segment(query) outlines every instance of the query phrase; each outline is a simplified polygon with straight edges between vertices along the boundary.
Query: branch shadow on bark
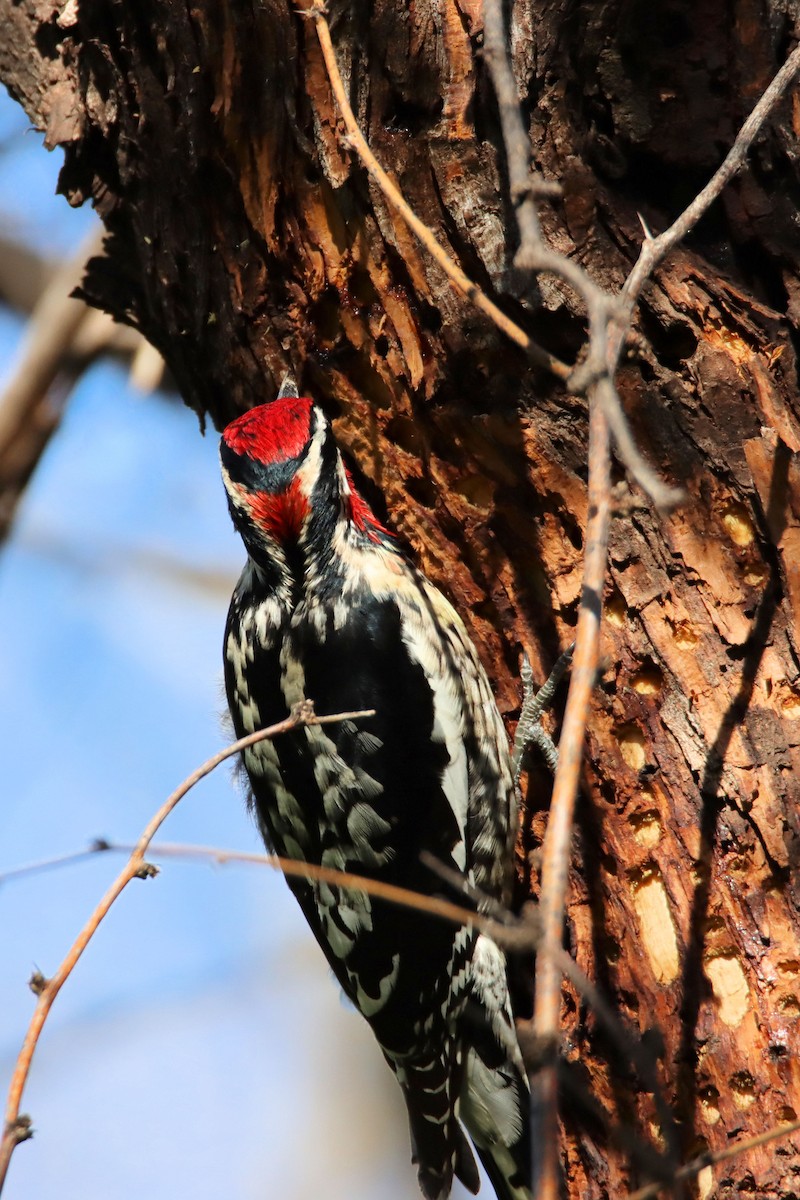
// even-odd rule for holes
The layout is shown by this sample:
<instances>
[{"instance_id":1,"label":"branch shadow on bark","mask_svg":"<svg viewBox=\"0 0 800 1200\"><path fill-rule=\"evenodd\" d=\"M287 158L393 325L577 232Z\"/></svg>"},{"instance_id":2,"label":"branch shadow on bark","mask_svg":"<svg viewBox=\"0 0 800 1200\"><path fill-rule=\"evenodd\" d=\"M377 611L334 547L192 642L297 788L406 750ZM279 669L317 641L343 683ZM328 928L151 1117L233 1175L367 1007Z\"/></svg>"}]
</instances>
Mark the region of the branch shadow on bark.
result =
<instances>
[{"instance_id":1,"label":"branch shadow on bark","mask_svg":"<svg viewBox=\"0 0 800 1200\"><path fill-rule=\"evenodd\" d=\"M782 598L782 587L776 547L785 524L788 475L791 452L785 444L779 441L773 464L765 523L761 531L765 544L769 549L769 578L756 612L743 656L741 681L736 695L723 716L716 739L708 752L700 788L702 807L700 815L700 852L698 858L700 877L692 905L682 983L683 1002L680 1009L681 1037L677 1060L677 1080L683 1123L685 1148L691 1151L696 1132L698 1093L696 1030L703 998L709 986L702 969L712 884L716 876L713 864L718 824L725 802L722 780L726 757L735 731L744 726L760 664L768 644L775 616ZM771 857L767 854L772 870L777 869Z\"/></svg>"}]
</instances>

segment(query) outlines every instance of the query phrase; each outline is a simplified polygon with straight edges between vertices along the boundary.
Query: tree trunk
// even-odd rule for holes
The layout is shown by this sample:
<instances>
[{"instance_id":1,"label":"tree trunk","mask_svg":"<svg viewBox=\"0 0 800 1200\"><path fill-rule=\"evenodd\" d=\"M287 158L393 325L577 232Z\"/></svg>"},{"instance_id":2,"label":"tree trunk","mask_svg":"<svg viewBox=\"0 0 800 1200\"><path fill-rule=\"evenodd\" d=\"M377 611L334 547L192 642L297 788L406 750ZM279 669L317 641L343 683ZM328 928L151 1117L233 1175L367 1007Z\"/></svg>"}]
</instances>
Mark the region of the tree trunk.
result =
<instances>
[{"instance_id":1,"label":"tree trunk","mask_svg":"<svg viewBox=\"0 0 800 1200\"><path fill-rule=\"evenodd\" d=\"M800 402L795 345L800 297L797 215L800 108L797 94L785 100L740 177L646 290L618 386L641 448L689 501L665 518L627 492L612 531L602 675L591 709L584 797L572 865L568 915L570 950L635 1030L660 1029L658 1077L678 1126L669 1125L571 987L563 994L566 1082L581 1102L565 1101L564 1165L570 1197L617 1195L649 1178L644 1144L675 1149L682 1159L792 1119L800 1108L800 923L797 873L800 608ZM541 680L574 633L586 515L586 406L545 375L453 290L344 145L314 25L285 0L181 3L1 0L0 76L66 158L60 184L70 203L94 202L109 232L106 257L93 260L83 289L91 302L140 329L163 355L188 405L218 427L243 409L272 397L286 368L326 406L370 493L467 620L511 727L519 706L518 655L526 648ZM643 228L664 229L711 174L792 43L791 0L534 1L513 3L512 61L539 170L564 190L542 213L550 244L580 261L603 287L620 288L638 252ZM540 344L572 362L586 337L578 299L551 275L531 286L511 268L516 236L494 94L481 53L482 13L479 0L382 0L331 6L335 51L361 127L377 157L448 251ZM796 1195L800 1184L800 1139L797 1135L712 1168L720 1194ZM546 829L549 775L533 767L524 819L525 884L536 892L535 852Z\"/></svg>"}]
</instances>

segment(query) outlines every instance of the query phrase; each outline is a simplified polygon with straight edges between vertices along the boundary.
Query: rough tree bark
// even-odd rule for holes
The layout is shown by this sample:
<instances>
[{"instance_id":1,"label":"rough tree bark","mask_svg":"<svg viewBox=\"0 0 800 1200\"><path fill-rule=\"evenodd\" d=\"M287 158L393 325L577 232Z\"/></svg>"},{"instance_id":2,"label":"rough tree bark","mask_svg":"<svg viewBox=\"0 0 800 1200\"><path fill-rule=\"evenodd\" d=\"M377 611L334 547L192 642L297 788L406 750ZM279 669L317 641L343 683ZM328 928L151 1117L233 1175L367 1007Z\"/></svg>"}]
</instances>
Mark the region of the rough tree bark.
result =
<instances>
[{"instance_id":1,"label":"rough tree bark","mask_svg":"<svg viewBox=\"0 0 800 1200\"><path fill-rule=\"evenodd\" d=\"M467 620L511 725L519 704L518 653L525 647L542 679L575 627L585 515L586 407L541 373L453 292L343 146L314 29L287 0L181 3L176 0L1 0L0 74L51 145L66 148L61 187L71 204L93 201L108 229L107 256L93 261L83 290L90 301L140 329L162 353L189 406L216 425L271 395L288 366L335 416L338 436L428 574L446 588ZM568 904L570 948L636 1030L661 1030L659 1077L678 1124L673 1136L682 1158L794 1117L800 1106L800 928L798 787L800 606L800 395L798 388L800 98L786 99L741 177L647 288L619 387L641 447L690 500L666 519L627 497L612 532L602 679L592 706L585 787ZM539 169L565 191L544 213L549 239L611 289L622 284L642 240L639 212L656 232L678 213L710 174L792 43L793 0L533 0L513 3L513 63ZM583 341L584 323L575 296L550 276L531 294L509 268L515 240L496 105L481 53L480 0L379 0L331 6L337 57L367 140L416 210L469 273L548 349L571 361ZM565 1056L602 1109L656 1147L671 1139L653 1106L574 992L564 989ZM564 1164L571 1197L617 1196L648 1177L641 1156L622 1148L584 1104L566 1107ZM701 1193L795 1196L800 1190L800 1139L796 1136L721 1165L701 1177ZM547 824L548 774L532 771L523 835L528 864Z\"/></svg>"}]
</instances>

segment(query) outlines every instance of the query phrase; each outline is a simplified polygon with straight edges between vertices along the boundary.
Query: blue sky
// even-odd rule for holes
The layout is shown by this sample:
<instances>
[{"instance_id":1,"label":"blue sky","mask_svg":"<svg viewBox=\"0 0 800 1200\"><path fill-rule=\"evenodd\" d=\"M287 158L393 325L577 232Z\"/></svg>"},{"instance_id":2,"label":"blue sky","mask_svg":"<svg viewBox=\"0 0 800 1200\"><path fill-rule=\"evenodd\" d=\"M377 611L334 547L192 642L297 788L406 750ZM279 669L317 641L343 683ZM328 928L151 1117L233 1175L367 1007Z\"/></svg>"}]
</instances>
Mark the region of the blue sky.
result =
<instances>
[{"instance_id":1,"label":"blue sky","mask_svg":"<svg viewBox=\"0 0 800 1200\"><path fill-rule=\"evenodd\" d=\"M401 1099L365 1025L346 1007L281 878L262 868L216 867L168 861L157 880L133 883L111 912L57 1001L37 1052L23 1107L33 1118L36 1137L16 1150L6 1189L7 1200L114 1198L253 1200L277 1192L285 1200L391 1200L418 1195ZM176 401L132 393L120 368L99 364L82 379L26 496L10 542L0 553L0 714L4 775L0 813L0 869L81 848L96 836L132 841L173 786L223 743L220 651L227 601L244 556L229 523L217 466L215 434L201 437L196 418ZM52 973L120 865L118 858L107 856L0 886L0 1081L4 1092L35 1001L25 984L33 969ZM0 224L48 254L72 254L94 218L54 196L59 157L47 154L14 103L0 100ZM256 850L261 847L225 766L190 795L163 829L163 839ZM0 308L0 377L10 371L22 323Z\"/></svg>"}]
</instances>

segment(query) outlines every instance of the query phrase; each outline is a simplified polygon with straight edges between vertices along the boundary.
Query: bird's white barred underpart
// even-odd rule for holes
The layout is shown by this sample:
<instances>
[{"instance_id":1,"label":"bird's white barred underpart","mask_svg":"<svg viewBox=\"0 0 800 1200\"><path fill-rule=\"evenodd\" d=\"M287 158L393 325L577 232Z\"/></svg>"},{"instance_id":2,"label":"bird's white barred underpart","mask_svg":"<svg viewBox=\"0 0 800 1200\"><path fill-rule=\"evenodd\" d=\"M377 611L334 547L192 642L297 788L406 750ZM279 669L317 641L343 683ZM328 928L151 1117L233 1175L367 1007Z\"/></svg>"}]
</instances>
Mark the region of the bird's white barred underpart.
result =
<instances>
[{"instance_id":1,"label":"bird's white barred underpart","mask_svg":"<svg viewBox=\"0 0 800 1200\"><path fill-rule=\"evenodd\" d=\"M226 689L237 736L270 725L307 697L320 713L375 708L375 717L363 722L297 728L281 740L254 745L243 754L255 813L266 842L282 855L380 879L427 895L442 891L442 882L420 859L426 851L493 899L508 899L516 816L506 735L486 676L459 616L445 598L409 563L353 486L324 413L309 399L283 394L274 402L249 411L226 428L221 443L223 477L233 519L249 555L231 603L224 645ZM474 1191L478 1174L460 1123L465 1124L501 1200L528 1200L529 1191L528 1090L509 1003L504 954L487 936L329 884L293 879L288 882L342 987L370 1025L405 1095L420 1183L428 1200L447 1196L454 1172Z\"/></svg>"}]
</instances>

